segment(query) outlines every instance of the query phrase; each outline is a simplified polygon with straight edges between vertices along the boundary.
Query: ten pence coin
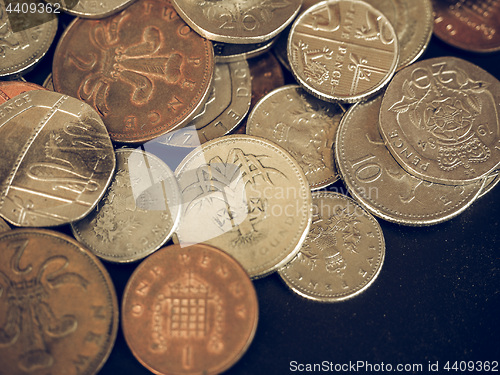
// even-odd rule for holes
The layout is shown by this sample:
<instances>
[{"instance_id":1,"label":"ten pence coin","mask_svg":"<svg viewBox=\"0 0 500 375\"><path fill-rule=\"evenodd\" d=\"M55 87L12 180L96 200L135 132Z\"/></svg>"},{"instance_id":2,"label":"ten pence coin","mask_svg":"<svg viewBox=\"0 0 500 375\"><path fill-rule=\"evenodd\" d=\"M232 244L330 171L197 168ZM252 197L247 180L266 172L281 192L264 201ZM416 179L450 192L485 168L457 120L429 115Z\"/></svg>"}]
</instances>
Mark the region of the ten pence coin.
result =
<instances>
[{"instance_id":1,"label":"ten pence coin","mask_svg":"<svg viewBox=\"0 0 500 375\"><path fill-rule=\"evenodd\" d=\"M82 99L92 106L100 113L113 141L131 143L144 142L186 124L206 100L212 80L214 65L212 44L191 30L180 18L167 0L139 0L118 14L101 20L76 19L67 29L58 44L53 61L53 81L56 91Z\"/></svg>"},{"instance_id":2,"label":"ten pence coin","mask_svg":"<svg viewBox=\"0 0 500 375\"><path fill-rule=\"evenodd\" d=\"M309 229L311 217L311 195L309 185L300 166L290 154L280 147L265 139L246 135L233 135L219 138L206 143L191 152L181 163L175 172L181 190L183 205L180 224L176 234L181 245L201 242L220 248L235 257L243 266L252 278L261 277L274 271L287 262L297 253Z\"/></svg>"},{"instance_id":3,"label":"ten pence coin","mask_svg":"<svg viewBox=\"0 0 500 375\"><path fill-rule=\"evenodd\" d=\"M452 57L439 57L418 62L400 71L390 83L384 95L381 106L379 126L381 134L390 152L402 167L409 173L428 181L452 185L469 183L483 178L500 167L500 82L486 71L466 61Z\"/></svg>"},{"instance_id":4,"label":"ten pence coin","mask_svg":"<svg viewBox=\"0 0 500 375\"><path fill-rule=\"evenodd\" d=\"M325 101L339 101L349 103L364 100L376 93L386 85L392 77L398 64L399 46L396 34L392 25L382 13L363 1L345 0L328 0L312 6L299 16L293 24L288 40L288 58L294 77L309 93Z\"/></svg>"},{"instance_id":5,"label":"ten pence coin","mask_svg":"<svg viewBox=\"0 0 500 375\"><path fill-rule=\"evenodd\" d=\"M258 317L258 301L252 282L240 264L227 254L210 246L199 244L186 247L175 245L162 248L142 262L132 275L127 284L122 304L122 326L126 341L135 357L147 368L156 374L171 375L219 374L233 365L245 352L253 339L256 329Z\"/></svg>"},{"instance_id":6,"label":"ten pence coin","mask_svg":"<svg viewBox=\"0 0 500 375\"><path fill-rule=\"evenodd\" d=\"M345 300L358 295L367 289L375 280L380 273L385 256L385 244L382 231L376 219L351 199L341 194L329 192L313 192L313 220L310 231L299 253L289 264L279 270L279 275L294 292L306 298L322 302L335 302Z\"/></svg>"},{"instance_id":7,"label":"ten pence coin","mask_svg":"<svg viewBox=\"0 0 500 375\"><path fill-rule=\"evenodd\" d=\"M20 229L0 233L0 323L0 358L2 358L2 373L12 375L34 374L39 375L92 375L97 373L109 356L116 337L118 325L118 310L116 294L110 277L100 261L80 244L69 237L53 231L34 229Z\"/></svg>"},{"instance_id":8,"label":"ten pence coin","mask_svg":"<svg viewBox=\"0 0 500 375\"><path fill-rule=\"evenodd\" d=\"M66 0L62 1L50 0L43 0L48 3L60 6L63 11L74 16L85 18L97 19L107 17L112 15L123 9L133 3L136 0Z\"/></svg>"}]
</instances>

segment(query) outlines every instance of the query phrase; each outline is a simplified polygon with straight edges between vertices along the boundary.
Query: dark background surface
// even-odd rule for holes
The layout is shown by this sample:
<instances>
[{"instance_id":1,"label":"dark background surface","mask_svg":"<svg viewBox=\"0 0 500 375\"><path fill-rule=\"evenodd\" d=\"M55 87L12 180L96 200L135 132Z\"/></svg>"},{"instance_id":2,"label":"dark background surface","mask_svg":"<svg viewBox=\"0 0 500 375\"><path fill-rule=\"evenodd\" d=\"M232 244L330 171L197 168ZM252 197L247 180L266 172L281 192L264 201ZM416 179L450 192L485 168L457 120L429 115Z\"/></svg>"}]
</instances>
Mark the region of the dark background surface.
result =
<instances>
[{"instance_id":1,"label":"dark background surface","mask_svg":"<svg viewBox=\"0 0 500 375\"><path fill-rule=\"evenodd\" d=\"M448 373L441 368L448 361L500 361L500 348L499 217L500 187L497 187L456 218L435 226L419 228L401 226L379 220L384 233L386 244L386 258L379 277L370 288L360 295L344 302L325 304L306 300L296 295L274 274L254 282L259 301L260 319L254 341L242 359L225 373L230 374L290 374L290 361L306 364L327 361L343 364L352 361L367 361L372 364L389 363L393 365L411 363L423 364L425 370L429 362L439 361L440 373ZM500 53L483 55L464 52L447 45L434 37L422 58L441 56L457 56L479 65L500 80ZM113 351L99 374L103 375L130 374L139 375L151 373L137 362L127 347L120 328ZM137 264L124 265L105 263L114 281L119 301L127 281ZM51 70L51 56L55 48L55 43L48 55L34 71L24 77L29 81L41 84ZM71 17L62 17L58 38L64 25L68 24ZM68 227L61 227L61 231L68 233ZM340 182L332 188L343 188ZM294 80L287 74L287 83Z\"/></svg>"}]
</instances>

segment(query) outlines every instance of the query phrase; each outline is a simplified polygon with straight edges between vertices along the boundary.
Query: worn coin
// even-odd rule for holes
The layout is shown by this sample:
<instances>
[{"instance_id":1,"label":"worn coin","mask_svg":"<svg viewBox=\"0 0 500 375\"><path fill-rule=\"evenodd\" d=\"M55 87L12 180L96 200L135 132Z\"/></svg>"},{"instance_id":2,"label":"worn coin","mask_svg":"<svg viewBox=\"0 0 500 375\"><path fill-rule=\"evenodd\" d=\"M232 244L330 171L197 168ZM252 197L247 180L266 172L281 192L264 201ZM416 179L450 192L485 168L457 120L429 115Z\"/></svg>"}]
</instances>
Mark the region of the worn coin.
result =
<instances>
[{"instance_id":1,"label":"worn coin","mask_svg":"<svg viewBox=\"0 0 500 375\"><path fill-rule=\"evenodd\" d=\"M330 192L313 192L313 220L310 231L299 253L289 264L279 270L279 275L292 290L303 297L322 302L335 302L345 300L358 295L367 289L375 280L379 274L385 257L385 245L383 233L375 218L358 205L355 201L341 194Z\"/></svg>"},{"instance_id":2,"label":"worn coin","mask_svg":"<svg viewBox=\"0 0 500 375\"><path fill-rule=\"evenodd\" d=\"M434 12L434 34L443 41L451 45L467 51L478 52L492 52L500 50L500 0L432 0Z\"/></svg>"},{"instance_id":3,"label":"worn coin","mask_svg":"<svg viewBox=\"0 0 500 375\"><path fill-rule=\"evenodd\" d=\"M258 319L258 301L252 282L240 264L227 254L210 246L198 244L187 247L176 245L163 248L153 254L140 264L127 283L122 304L122 325L126 341L135 357L147 368L156 374L175 375L218 374L229 368L244 354L254 337Z\"/></svg>"},{"instance_id":4,"label":"worn coin","mask_svg":"<svg viewBox=\"0 0 500 375\"><path fill-rule=\"evenodd\" d=\"M178 130L170 132L163 136L158 138L157 141L170 146L195 147L212 139L225 135L235 128L245 117L250 107L251 93L251 78L248 63L244 60L239 62L229 63L216 63L213 84L210 95L204 105L186 126Z\"/></svg>"},{"instance_id":5,"label":"worn coin","mask_svg":"<svg viewBox=\"0 0 500 375\"><path fill-rule=\"evenodd\" d=\"M45 88L36 84L27 82L17 81L4 81L0 83L0 104L5 102L14 97L28 91L39 90L45 90Z\"/></svg>"},{"instance_id":6,"label":"worn coin","mask_svg":"<svg viewBox=\"0 0 500 375\"><path fill-rule=\"evenodd\" d=\"M309 185L303 172L297 162L282 148L265 139L244 135L233 135L216 139L206 143L191 152L181 163L175 172L182 193L183 205L180 224L176 234L181 245L202 242L220 248L235 257L243 266L251 277L262 277L274 271L287 262L297 253L309 229L311 217L311 195Z\"/></svg>"},{"instance_id":7,"label":"worn coin","mask_svg":"<svg viewBox=\"0 0 500 375\"><path fill-rule=\"evenodd\" d=\"M339 177L335 164L333 147L337 128L344 111L336 104L322 101L308 94L298 85L288 85L273 91L259 101L249 116L246 129L247 134L265 138L279 145L289 152L298 162L304 172L312 190L325 187L336 181Z\"/></svg>"},{"instance_id":8,"label":"worn coin","mask_svg":"<svg viewBox=\"0 0 500 375\"><path fill-rule=\"evenodd\" d=\"M30 70L44 57L52 43L58 27L57 20L55 16L42 13L35 13L35 14L18 12L13 15L13 13L8 13L6 7L9 3L14 8L16 2L0 0L0 77L22 75ZM16 29L13 28L13 16L17 20ZM44 5L41 0L33 3L36 5Z\"/></svg>"},{"instance_id":9,"label":"worn coin","mask_svg":"<svg viewBox=\"0 0 500 375\"><path fill-rule=\"evenodd\" d=\"M46 90L37 90L24 93L0 105L0 183L0 215L10 223L20 226L51 226L64 224L81 218L90 212L104 193L111 179L115 166L115 158L112 144L105 127L97 113L89 106L79 100L57 93Z\"/></svg>"},{"instance_id":10,"label":"worn coin","mask_svg":"<svg viewBox=\"0 0 500 375\"><path fill-rule=\"evenodd\" d=\"M180 213L180 193L173 173L165 163L155 156L144 151L128 149L118 149L116 153L117 163L116 172L110 186L105 195L92 212L80 221L71 224L74 236L96 255L105 260L116 262L130 262L143 258L159 248L170 238L179 221Z\"/></svg>"},{"instance_id":11,"label":"worn coin","mask_svg":"<svg viewBox=\"0 0 500 375\"><path fill-rule=\"evenodd\" d=\"M215 58L215 62L233 62L256 57L261 55L265 53L270 50L276 41L277 37L269 40L261 43L249 44L237 44L217 42L213 43Z\"/></svg>"},{"instance_id":12,"label":"worn coin","mask_svg":"<svg viewBox=\"0 0 500 375\"><path fill-rule=\"evenodd\" d=\"M43 0L49 3L58 6L65 12L74 16L85 18L98 19L110 16L118 12L133 3L136 0L61 0Z\"/></svg>"},{"instance_id":13,"label":"worn coin","mask_svg":"<svg viewBox=\"0 0 500 375\"><path fill-rule=\"evenodd\" d=\"M206 100L212 79L214 67L212 44L195 33L180 19L168 0L139 0L118 14L102 20L92 20L76 19L68 28L60 40L54 56L53 71L53 80L56 91L82 99L94 107L101 115L113 141L131 143L144 142L186 124Z\"/></svg>"},{"instance_id":14,"label":"worn coin","mask_svg":"<svg viewBox=\"0 0 500 375\"><path fill-rule=\"evenodd\" d=\"M57 232L37 229L20 229L0 233L0 252L2 256L0 263L0 356L2 360L2 373L12 375L39 374L67 375L96 374L108 358L116 337L118 325L118 312L117 299L111 279L102 264L81 245L74 240Z\"/></svg>"},{"instance_id":15,"label":"worn coin","mask_svg":"<svg viewBox=\"0 0 500 375\"><path fill-rule=\"evenodd\" d=\"M386 220L406 225L428 225L440 223L453 217L462 212L474 202L482 188L484 182L480 180L472 184L455 186L438 184L425 181L408 173L396 162L387 149L378 131L378 119L383 96L379 96L365 103L359 103L350 108L344 116L338 129L336 141L336 157L343 180L352 195L371 213Z\"/></svg>"},{"instance_id":16,"label":"worn coin","mask_svg":"<svg viewBox=\"0 0 500 375\"><path fill-rule=\"evenodd\" d=\"M418 62L400 71L391 82L386 91L381 105L379 127L384 140L390 152L402 167L410 173L428 181L452 185L469 183L485 177L500 167L500 82L486 71L466 61L452 57L439 57Z\"/></svg>"},{"instance_id":17,"label":"worn coin","mask_svg":"<svg viewBox=\"0 0 500 375\"><path fill-rule=\"evenodd\" d=\"M382 13L365 2L350 0L329 0L312 6L299 16L293 24L288 40L288 57L293 75L302 86L311 94L325 101L339 101L349 103L364 100L384 87L392 77L397 67L399 54L399 45L393 26Z\"/></svg>"},{"instance_id":18,"label":"worn coin","mask_svg":"<svg viewBox=\"0 0 500 375\"><path fill-rule=\"evenodd\" d=\"M172 0L172 3L183 19L199 34L213 41L238 44L251 44L264 42L278 35L296 16L301 6L302 0L271 0L263 1L259 0L231 1L196 0Z\"/></svg>"}]
</instances>

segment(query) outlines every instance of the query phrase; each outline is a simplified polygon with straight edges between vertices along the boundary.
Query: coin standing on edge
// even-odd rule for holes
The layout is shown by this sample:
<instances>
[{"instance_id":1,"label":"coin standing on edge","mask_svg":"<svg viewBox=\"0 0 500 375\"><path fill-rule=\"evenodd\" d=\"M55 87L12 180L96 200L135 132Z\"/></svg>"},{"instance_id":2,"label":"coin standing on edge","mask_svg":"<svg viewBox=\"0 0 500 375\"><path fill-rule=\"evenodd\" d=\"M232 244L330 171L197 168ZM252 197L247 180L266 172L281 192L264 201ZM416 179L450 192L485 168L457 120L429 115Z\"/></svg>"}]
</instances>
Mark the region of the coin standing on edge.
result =
<instances>
[{"instance_id":1,"label":"coin standing on edge","mask_svg":"<svg viewBox=\"0 0 500 375\"><path fill-rule=\"evenodd\" d=\"M180 244L206 243L227 252L240 262L252 278L262 277L276 270L290 260L298 251L309 229L311 217L311 195L309 185L301 168L289 153L277 145L265 139L246 135L232 135L216 139L206 143L191 152L181 163L175 172L181 190L183 205L180 224L176 232Z\"/></svg>"},{"instance_id":2,"label":"coin standing on edge","mask_svg":"<svg viewBox=\"0 0 500 375\"><path fill-rule=\"evenodd\" d=\"M480 180L471 184L454 186L433 183L425 181L408 173L396 162L387 149L378 131L378 120L382 96L378 96L368 102L355 104L345 114L338 129L336 141L336 158L342 178L350 193L363 207L373 214L384 219L398 224L419 226L436 224L450 219L461 213L475 201L482 188L484 181Z\"/></svg>"},{"instance_id":3,"label":"coin standing on edge","mask_svg":"<svg viewBox=\"0 0 500 375\"><path fill-rule=\"evenodd\" d=\"M53 80L56 91L82 99L92 106L100 113L113 141L128 143L144 142L185 125L203 104L208 96L214 69L213 48L211 42L201 37L181 20L168 0L139 0L116 15L100 20L77 19L67 28L60 41L55 52L53 66Z\"/></svg>"},{"instance_id":4,"label":"coin standing on edge","mask_svg":"<svg viewBox=\"0 0 500 375\"><path fill-rule=\"evenodd\" d=\"M312 190L323 188L335 182L339 177L334 158L334 142L337 128L344 111L337 104L324 102L310 95L298 85L287 85L273 91L259 101L250 114L247 123L246 134L265 138L279 145L289 152L298 162L304 172Z\"/></svg>"},{"instance_id":5,"label":"coin standing on edge","mask_svg":"<svg viewBox=\"0 0 500 375\"><path fill-rule=\"evenodd\" d=\"M173 173L170 169L162 160L151 154L137 149L117 149L116 153L117 163L116 172L107 192L91 213L81 220L71 224L73 233L77 239L89 248L94 254L103 259L115 262L131 262L145 257L161 247L172 235L179 221L181 208L180 193Z\"/></svg>"},{"instance_id":6,"label":"coin standing on edge","mask_svg":"<svg viewBox=\"0 0 500 375\"><path fill-rule=\"evenodd\" d=\"M470 183L483 178L500 167L500 82L493 76L479 67L464 60L452 57L439 57L418 62L398 72L386 90L381 104L379 125L381 133L388 149L401 166L409 173L431 182L453 185Z\"/></svg>"},{"instance_id":7,"label":"coin standing on edge","mask_svg":"<svg viewBox=\"0 0 500 375\"><path fill-rule=\"evenodd\" d=\"M376 219L353 200L341 194L330 192L313 192L313 220L310 231L301 249L295 258L288 264L279 270L279 275L292 290L303 297L322 302L337 302L354 297L365 291L375 280L380 273L385 256L385 243L382 231Z\"/></svg>"},{"instance_id":8,"label":"coin standing on edge","mask_svg":"<svg viewBox=\"0 0 500 375\"><path fill-rule=\"evenodd\" d=\"M37 90L23 93L0 105L0 161L0 215L10 223L19 226L39 227L60 225L80 219L91 211L103 195L110 182L115 166L115 156L111 140L99 115L87 104L74 98L46 90Z\"/></svg>"},{"instance_id":9,"label":"coin standing on edge","mask_svg":"<svg viewBox=\"0 0 500 375\"><path fill-rule=\"evenodd\" d=\"M165 247L153 254L141 263L131 276L126 286L122 303L122 327L127 344L136 358L148 369L156 374L169 375L219 374L233 365L246 351L253 339L256 330L258 318L258 304L256 292L250 279L240 264L227 254L210 246L199 244L186 247L175 245Z\"/></svg>"},{"instance_id":10,"label":"coin standing on edge","mask_svg":"<svg viewBox=\"0 0 500 375\"><path fill-rule=\"evenodd\" d=\"M399 46L396 34L392 25L382 13L365 2L352 0L330 0L311 6L294 21L288 40L288 58L293 75L306 91L318 98L329 102L338 101L348 103L364 100L380 91L391 79L398 65Z\"/></svg>"},{"instance_id":11,"label":"coin standing on edge","mask_svg":"<svg viewBox=\"0 0 500 375\"><path fill-rule=\"evenodd\" d=\"M20 229L0 233L0 252L2 256L0 269L0 357L9 361L2 361L2 373L13 375L24 375L28 373L62 375L96 374L108 358L116 338L118 326L118 310L117 299L111 278L99 260L80 244L69 237L53 231L36 229Z\"/></svg>"},{"instance_id":12,"label":"coin standing on edge","mask_svg":"<svg viewBox=\"0 0 500 375\"><path fill-rule=\"evenodd\" d=\"M58 0L43 0L54 5L58 4L63 11L71 15L78 17L96 19L104 18L112 15L122 10L137 0L102 0L98 1L94 0L67 0L62 3Z\"/></svg>"}]
</instances>

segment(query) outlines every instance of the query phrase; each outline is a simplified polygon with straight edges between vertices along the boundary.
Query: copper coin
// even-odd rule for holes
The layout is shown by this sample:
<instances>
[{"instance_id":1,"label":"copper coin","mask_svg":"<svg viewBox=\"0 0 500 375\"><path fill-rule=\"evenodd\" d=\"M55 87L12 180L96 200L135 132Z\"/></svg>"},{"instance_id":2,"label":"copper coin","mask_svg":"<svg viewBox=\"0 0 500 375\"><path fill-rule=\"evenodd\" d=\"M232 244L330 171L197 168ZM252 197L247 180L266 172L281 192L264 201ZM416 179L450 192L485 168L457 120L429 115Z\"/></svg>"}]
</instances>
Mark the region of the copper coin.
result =
<instances>
[{"instance_id":1,"label":"copper coin","mask_svg":"<svg viewBox=\"0 0 500 375\"><path fill-rule=\"evenodd\" d=\"M100 369L108 357L115 341L118 324L118 310L117 299L111 279L101 263L75 240L56 232L45 230L26 229L8 231L0 234L0 358L2 358L1 374L17 375L34 374L68 375L95 374Z\"/></svg>"},{"instance_id":2,"label":"copper coin","mask_svg":"<svg viewBox=\"0 0 500 375\"><path fill-rule=\"evenodd\" d=\"M434 18L434 34L443 41L451 45L468 51L479 52L491 52L500 50L500 0L433 0Z\"/></svg>"},{"instance_id":3,"label":"copper coin","mask_svg":"<svg viewBox=\"0 0 500 375\"><path fill-rule=\"evenodd\" d=\"M36 84L27 82L15 81L5 81L0 83L0 104L4 103L8 100L16 96L29 91L38 90L45 90L45 88Z\"/></svg>"},{"instance_id":4,"label":"copper coin","mask_svg":"<svg viewBox=\"0 0 500 375\"><path fill-rule=\"evenodd\" d=\"M112 139L118 142L134 143L147 141L185 124L203 103L208 95L214 69L213 44L195 33L180 19L168 0L140 0L116 15L100 20L76 19L62 36L55 53L53 67L53 80L56 91L82 99L92 106L100 113Z\"/></svg>"},{"instance_id":5,"label":"copper coin","mask_svg":"<svg viewBox=\"0 0 500 375\"><path fill-rule=\"evenodd\" d=\"M174 245L162 248L142 262L130 278L125 290L122 305L122 325L125 338L133 354L147 368L156 374L217 374L231 367L244 353L254 337L258 318L258 303L253 285L243 268L231 257L222 251L207 245L198 244L186 247Z\"/></svg>"}]
</instances>

